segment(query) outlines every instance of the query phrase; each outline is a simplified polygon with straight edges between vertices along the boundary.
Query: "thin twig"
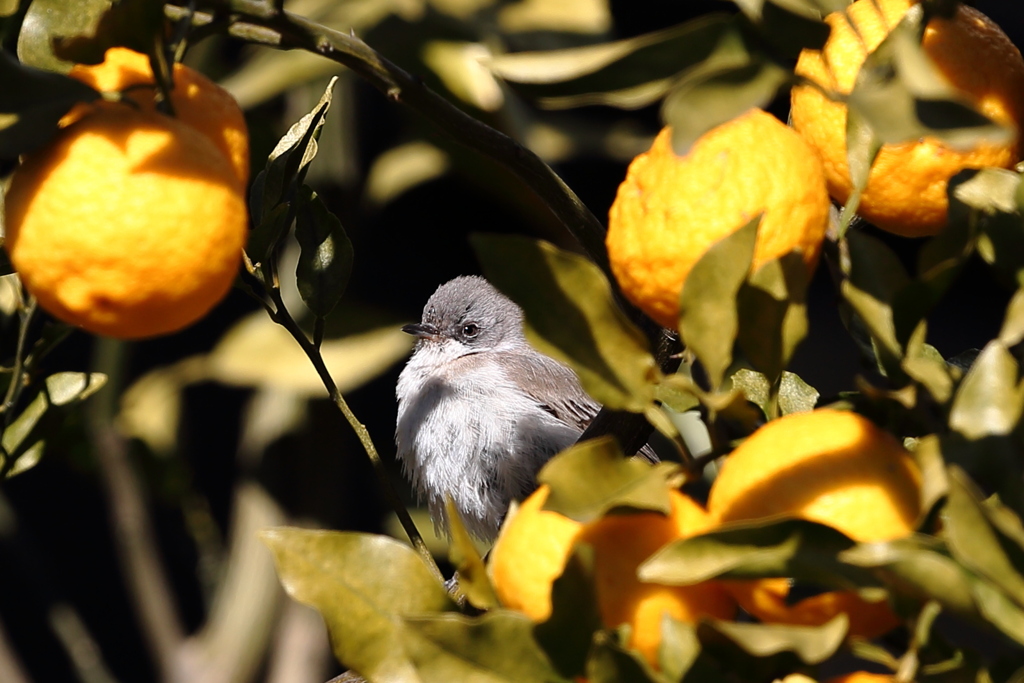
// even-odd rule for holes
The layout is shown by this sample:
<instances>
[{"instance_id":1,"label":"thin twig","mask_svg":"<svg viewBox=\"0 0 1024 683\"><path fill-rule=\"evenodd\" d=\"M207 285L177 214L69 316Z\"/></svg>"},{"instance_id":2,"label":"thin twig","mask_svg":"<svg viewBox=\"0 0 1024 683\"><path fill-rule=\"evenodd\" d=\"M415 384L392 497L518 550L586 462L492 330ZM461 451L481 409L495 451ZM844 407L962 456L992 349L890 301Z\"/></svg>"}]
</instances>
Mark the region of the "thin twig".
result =
<instances>
[{"instance_id":1,"label":"thin twig","mask_svg":"<svg viewBox=\"0 0 1024 683\"><path fill-rule=\"evenodd\" d=\"M382 460L365 425L360 422L350 408L334 381L319 350L319 346L309 339L305 333L288 313L278 289L268 289L268 293L273 305L265 304L266 309L272 320L281 325L290 333L308 358L320 377L332 401L341 412L355 433L368 457L379 480L389 504L396 514L412 544L437 579L443 582L444 578L394 486L389 473Z\"/></svg>"}]
</instances>

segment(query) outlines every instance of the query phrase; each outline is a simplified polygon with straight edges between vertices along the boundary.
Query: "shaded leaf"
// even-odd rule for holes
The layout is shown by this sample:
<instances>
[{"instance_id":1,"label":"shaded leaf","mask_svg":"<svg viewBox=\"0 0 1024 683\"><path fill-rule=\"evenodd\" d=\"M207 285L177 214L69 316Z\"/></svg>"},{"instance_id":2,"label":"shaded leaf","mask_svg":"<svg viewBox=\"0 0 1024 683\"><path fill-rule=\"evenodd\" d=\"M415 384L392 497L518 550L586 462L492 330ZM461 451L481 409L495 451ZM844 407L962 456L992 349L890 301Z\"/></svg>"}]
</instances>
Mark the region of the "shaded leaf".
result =
<instances>
[{"instance_id":1,"label":"shaded leaf","mask_svg":"<svg viewBox=\"0 0 1024 683\"><path fill-rule=\"evenodd\" d=\"M151 53L163 27L164 17L162 4L151 0L113 0L94 26L82 33L81 29L69 35L52 35L54 57L59 59L83 63L96 64L102 62L107 48L123 46L144 54Z\"/></svg>"},{"instance_id":2,"label":"shaded leaf","mask_svg":"<svg viewBox=\"0 0 1024 683\"><path fill-rule=\"evenodd\" d=\"M881 142L893 145L927 136L934 137L955 148L968 149L983 141L1001 144L1012 136L1012 131L991 121L963 99L941 74L921 46L923 7L913 4L899 24L888 35L875 51L868 55L858 74L856 82L848 98L848 109L857 111Z\"/></svg>"},{"instance_id":3,"label":"shaded leaf","mask_svg":"<svg viewBox=\"0 0 1024 683\"><path fill-rule=\"evenodd\" d=\"M51 71L65 73L71 69L73 63L54 54L53 40L58 37L94 33L101 18L111 5L110 0L78 0L71 2L64 0L32 0L24 17L18 37L17 52L19 59L26 64Z\"/></svg>"},{"instance_id":4,"label":"shaded leaf","mask_svg":"<svg viewBox=\"0 0 1024 683\"><path fill-rule=\"evenodd\" d=\"M1015 604L1006 594L995 586L985 581L972 577L970 585L977 607L978 612L990 623L1019 644L1024 644L1024 612L1019 605Z\"/></svg>"},{"instance_id":5,"label":"shaded leaf","mask_svg":"<svg viewBox=\"0 0 1024 683\"><path fill-rule=\"evenodd\" d=\"M97 91L85 84L60 74L34 68L20 63L7 53L3 51L0 55L0 159L14 159L45 144L56 135L58 122L76 103L96 100L100 96Z\"/></svg>"},{"instance_id":6,"label":"shaded leaf","mask_svg":"<svg viewBox=\"0 0 1024 683\"><path fill-rule=\"evenodd\" d=\"M592 683L662 683L662 680L638 652L623 647L614 633L606 631L602 631L595 634L593 645L586 669L586 680Z\"/></svg>"},{"instance_id":7,"label":"shaded leaf","mask_svg":"<svg viewBox=\"0 0 1024 683\"><path fill-rule=\"evenodd\" d=\"M570 365L576 372L584 388L596 401L611 409L642 413L652 404L655 386L660 374L645 337L628 319L614 301L609 283L598 267L588 260L544 242L521 237L477 234L470 238L487 278L499 289L524 309L526 335L538 350Z\"/></svg>"},{"instance_id":8,"label":"shaded leaf","mask_svg":"<svg viewBox=\"0 0 1024 683\"><path fill-rule=\"evenodd\" d=\"M450 560L458 575L458 588L470 604L479 609L491 609L501 606L490 582L485 564L464 525L461 516L450 495L445 500L450 539L448 552Z\"/></svg>"},{"instance_id":9,"label":"shaded leaf","mask_svg":"<svg viewBox=\"0 0 1024 683\"><path fill-rule=\"evenodd\" d=\"M718 126L732 120L753 108L763 108L773 99L780 88L790 82L792 75L790 71L762 54L753 54L740 64L709 73L703 68L683 79L670 91L664 101L661 114L665 124L671 127L673 150L680 155L685 155L700 136Z\"/></svg>"},{"instance_id":10,"label":"shaded leaf","mask_svg":"<svg viewBox=\"0 0 1024 683\"><path fill-rule=\"evenodd\" d=\"M1024 555L1020 548L1006 542L989 522L973 484L960 468L953 466L950 470L948 499L943 511L943 535L947 540L953 555L959 562L997 586L1019 605L1024 606L1024 577L1020 572L1024 565Z\"/></svg>"},{"instance_id":11,"label":"shaded leaf","mask_svg":"<svg viewBox=\"0 0 1024 683\"><path fill-rule=\"evenodd\" d=\"M838 554L853 547L855 542L831 527L803 520L766 518L755 522L727 524L702 535L674 541L662 548L640 566L638 575L642 581L670 585L691 585L722 576L729 578L753 578L786 576L836 588L853 589L876 584L869 574L845 565L836 558Z\"/></svg>"},{"instance_id":12,"label":"shaded leaf","mask_svg":"<svg viewBox=\"0 0 1024 683\"><path fill-rule=\"evenodd\" d=\"M322 198L304 184L301 189L298 209L296 214L295 235L301 249L296 271L298 290L307 307L318 317L324 317L334 309L344 293L351 275L354 255L352 245L340 221L325 205Z\"/></svg>"},{"instance_id":13,"label":"shaded leaf","mask_svg":"<svg viewBox=\"0 0 1024 683\"><path fill-rule=\"evenodd\" d=\"M407 616L404 620L406 629L416 636L407 639L407 646L419 680L426 682L470 681L474 683L555 683L565 680L556 673L547 657L532 637L533 624L525 615L507 610L494 610L474 619L457 614L443 614L432 616Z\"/></svg>"},{"instance_id":14,"label":"shaded leaf","mask_svg":"<svg viewBox=\"0 0 1024 683\"><path fill-rule=\"evenodd\" d=\"M3 452L0 456L0 469L8 478L24 472L38 463L44 449L46 440L54 435L74 405L90 397L106 384L107 376L101 373L61 372L48 376L35 389L35 395L31 397L23 411L9 423L0 440Z\"/></svg>"},{"instance_id":15,"label":"shaded leaf","mask_svg":"<svg viewBox=\"0 0 1024 683\"><path fill-rule=\"evenodd\" d=\"M551 490L544 508L584 523L600 517L609 510L619 507L658 511L668 515L670 509L669 478L679 474L679 468L671 463L660 463L653 466L637 458L626 458L613 437L603 437L574 445L551 459L538 473L538 482L550 486Z\"/></svg>"},{"instance_id":16,"label":"shaded leaf","mask_svg":"<svg viewBox=\"0 0 1024 683\"><path fill-rule=\"evenodd\" d=\"M774 47L788 57L797 57L802 49L822 49L829 35L829 27L821 18L827 14L844 8L846 4L838 0L737 0L736 4Z\"/></svg>"},{"instance_id":17,"label":"shaded leaf","mask_svg":"<svg viewBox=\"0 0 1024 683\"><path fill-rule=\"evenodd\" d=\"M950 557L941 541L932 537L915 536L886 542L861 544L841 553L840 560L855 566L872 570L897 591L923 601L933 599L953 611L966 616L977 616L970 575L965 569Z\"/></svg>"},{"instance_id":18,"label":"shaded leaf","mask_svg":"<svg viewBox=\"0 0 1024 683\"><path fill-rule=\"evenodd\" d=\"M535 626L534 636L561 674L567 677L578 676L584 672L594 634L603 627L593 577L593 548L585 543L577 543L566 563L562 573L553 583L551 592L552 612L548 620Z\"/></svg>"},{"instance_id":19,"label":"shaded leaf","mask_svg":"<svg viewBox=\"0 0 1024 683\"><path fill-rule=\"evenodd\" d=\"M738 302L739 321L738 342L747 359L772 382L779 378L791 359L797 347L807 334L806 296L809 278L806 264L798 253L789 253L758 268L740 288Z\"/></svg>"},{"instance_id":20,"label":"shaded leaf","mask_svg":"<svg viewBox=\"0 0 1024 683\"><path fill-rule=\"evenodd\" d=\"M738 230L712 245L696 263L686 279L680 299L680 317L679 328L684 343L696 356L704 367L713 389L721 386L725 371L732 362L733 345L739 328L739 312L737 306L737 295L750 270L760 215Z\"/></svg>"},{"instance_id":21,"label":"shaded leaf","mask_svg":"<svg viewBox=\"0 0 1024 683\"><path fill-rule=\"evenodd\" d=\"M1005 346L997 340L993 340L984 348L958 388L950 410L949 427L971 440L993 435L999 436L1011 433L1020 421L1024 406L1024 383L1018 382L1019 372L1018 364Z\"/></svg>"},{"instance_id":22,"label":"shaded leaf","mask_svg":"<svg viewBox=\"0 0 1024 683\"><path fill-rule=\"evenodd\" d=\"M408 626L405 618L456 609L445 590L411 547L386 537L352 532L333 532L281 527L264 531L259 535L273 552L278 573L284 587L292 598L317 609L327 623L334 651L340 662L373 680L422 680L417 673L419 650L427 646L414 628Z\"/></svg>"},{"instance_id":23,"label":"shaded leaf","mask_svg":"<svg viewBox=\"0 0 1024 683\"><path fill-rule=\"evenodd\" d=\"M743 49L743 39L735 18L724 14L710 14L668 29L606 44L553 51L495 56L485 63L497 76L519 84L518 89L548 108L562 108L598 104L634 108L649 105L664 96L677 73L691 68L708 69L726 66L733 52Z\"/></svg>"},{"instance_id":24,"label":"shaded leaf","mask_svg":"<svg viewBox=\"0 0 1024 683\"><path fill-rule=\"evenodd\" d=\"M741 623L718 620L702 622L701 629L710 629L727 638L749 654L758 657L766 657L783 653L793 653L804 664L819 664L836 653L846 637L849 621L846 613L840 613L824 625L815 627L772 624Z\"/></svg>"}]
</instances>

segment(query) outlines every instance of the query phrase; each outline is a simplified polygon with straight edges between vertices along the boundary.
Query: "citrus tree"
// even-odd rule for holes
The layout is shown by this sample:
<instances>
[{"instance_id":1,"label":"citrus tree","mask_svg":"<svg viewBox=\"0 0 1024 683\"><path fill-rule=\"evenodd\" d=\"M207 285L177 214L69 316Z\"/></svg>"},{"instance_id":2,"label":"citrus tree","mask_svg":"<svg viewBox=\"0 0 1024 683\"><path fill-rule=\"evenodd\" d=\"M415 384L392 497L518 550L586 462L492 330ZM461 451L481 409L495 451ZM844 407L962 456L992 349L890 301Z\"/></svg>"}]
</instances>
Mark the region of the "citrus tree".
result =
<instances>
[{"instance_id":1,"label":"citrus tree","mask_svg":"<svg viewBox=\"0 0 1024 683\"><path fill-rule=\"evenodd\" d=\"M0 155L9 178L4 191L6 388L0 468L10 483L40 463L59 428L87 442L105 482L122 573L160 681L258 679L281 601L271 596L271 561L288 596L319 611L347 680L392 681L1010 681L1024 673L1024 393L1019 364L1024 328L1021 124L1024 117L1024 59L994 20L954 0L739 0L676 25L613 41L607 3L455 2L408 3L247 0L2 3ZM578 442L540 470L537 492L513 506L492 549L473 541L450 508L451 536L437 554L422 536L386 458L391 435L367 430L345 396L409 352L393 325L345 334L347 290L361 258L398 264L406 244L358 258L338 215L358 213L317 191L351 172L337 156L337 109L357 98L356 77L408 112L418 138L378 155L364 185L369 200L383 205L470 152L483 162L480 185L549 228L551 240L474 230L468 241L484 275L524 309L527 336L537 348L570 365L603 409ZM229 542L206 556L220 562L199 628L185 626L155 548L142 487L127 455L136 442L153 454L174 454L185 387L209 380L256 388L238 450L250 465L298 423L308 397L326 395L353 432L397 521L393 534L300 529L255 477L242 477L233 494ZM979 348L948 358L928 342L929 318L979 264L1007 289L996 333ZM848 387L826 397L790 367L818 322L808 313L814 273L832 294L863 370ZM213 347L125 383L125 341L176 333L206 317L233 285L260 309L234 324ZM546 163L594 151L629 160L604 224ZM117 679L73 608L53 600L40 602L77 675L84 680ZM587 115L598 104L625 121L636 108L659 112L658 136L623 134ZM52 355L85 339L75 328L97 336L92 371L50 372ZM259 105L283 94L303 105L271 139ZM663 458L657 466L627 458L653 435ZM211 515L191 506L195 544L210 540ZM181 59L202 63L230 69L219 86ZM4 538L18 548L17 516L11 511ZM284 646L264 677L283 676ZM3 646L0 664L27 679ZM833 348L811 350L826 364Z\"/></svg>"}]
</instances>

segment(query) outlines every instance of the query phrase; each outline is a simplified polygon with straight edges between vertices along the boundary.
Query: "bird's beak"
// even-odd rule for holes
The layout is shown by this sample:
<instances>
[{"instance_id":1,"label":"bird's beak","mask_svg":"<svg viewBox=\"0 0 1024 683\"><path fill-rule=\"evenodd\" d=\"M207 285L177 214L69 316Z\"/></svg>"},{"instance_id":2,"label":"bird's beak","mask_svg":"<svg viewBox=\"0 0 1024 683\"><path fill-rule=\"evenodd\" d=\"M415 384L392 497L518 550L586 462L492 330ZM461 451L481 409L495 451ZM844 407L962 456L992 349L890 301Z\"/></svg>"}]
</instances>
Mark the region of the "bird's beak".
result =
<instances>
[{"instance_id":1,"label":"bird's beak","mask_svg":"<svg viewBox=\"0 0 1024 683\"><path fill-rule=\"evenodd\" d=\"M416 323L405 325L401 328L403 332L414 336L420 339L437 339L439 335L439 331L436 326L429 323Z\"/></svg>"}]
</instances>

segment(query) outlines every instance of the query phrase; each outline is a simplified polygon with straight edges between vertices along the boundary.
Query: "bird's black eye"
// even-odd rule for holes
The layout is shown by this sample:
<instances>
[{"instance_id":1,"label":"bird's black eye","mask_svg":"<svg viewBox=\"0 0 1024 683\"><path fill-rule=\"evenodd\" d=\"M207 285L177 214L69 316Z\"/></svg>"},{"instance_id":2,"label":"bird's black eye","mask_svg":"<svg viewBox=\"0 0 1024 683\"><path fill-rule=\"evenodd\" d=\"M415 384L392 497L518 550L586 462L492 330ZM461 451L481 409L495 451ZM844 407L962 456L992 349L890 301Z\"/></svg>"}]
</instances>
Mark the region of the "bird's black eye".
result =
<instances>
[{"instance_id":1,"label":"bird's black eye","mask_svg":"<svg viewBox=\"0 0 1024 683\"><path fill-rule=\"evenodd\" d=\"M467 338L472 338L478 335L479 331L478 325L471 323L466 323L462 328L462 335Z\"/></svg>"}]
</instances>

